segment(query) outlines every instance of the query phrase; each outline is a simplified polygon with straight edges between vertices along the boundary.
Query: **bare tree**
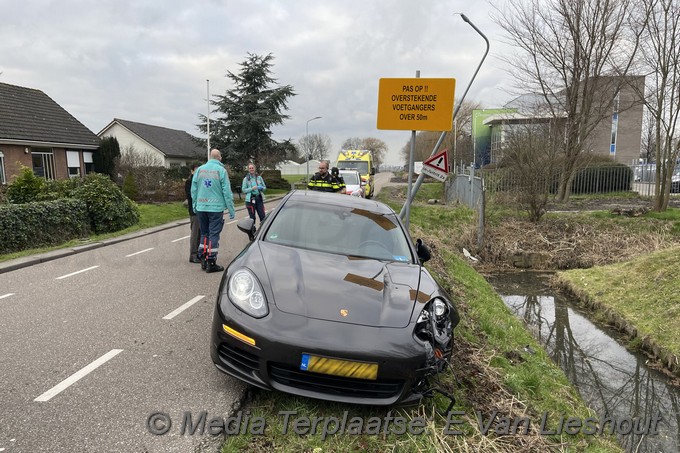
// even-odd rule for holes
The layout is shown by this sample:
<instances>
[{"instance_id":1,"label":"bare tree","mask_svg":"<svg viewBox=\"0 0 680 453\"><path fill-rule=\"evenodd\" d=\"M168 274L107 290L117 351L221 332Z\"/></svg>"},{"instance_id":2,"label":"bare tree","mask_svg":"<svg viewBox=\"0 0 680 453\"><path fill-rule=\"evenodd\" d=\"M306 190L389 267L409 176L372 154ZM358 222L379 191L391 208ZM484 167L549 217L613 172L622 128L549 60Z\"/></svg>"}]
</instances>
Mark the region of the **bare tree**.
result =
<instances>
[{"instance_id":1,"label":"bare tree","mask_svg":"<svg viewBox=\"0 0 680 453\"><path fill-rule=\"evenodd\" d=\"M561 163L557 201L566 201L570 195L571 182L578 168L579 157L588 150L588 139L603 119L610 118L619 92L627 82L639 43L639 29L634 27L632 21L637 20L641 13L634 8L638 3L631 0L522 0L508 3L507 10L498 12L495 20L506 32L510 42L520 53L502 58L509 63L518 88L541 94L550 113L554 119L564 118L564 143Z\"/></svg>"},{"instance_id":2,"label":"bare tree","mask_svg":"<svg viewBox=\"0 0 680 453\"><path fill-rule=\"evenodd\" d=\"M648 112L647 117L643 125L643 131L641 143L641 157L645 159L645 163L654 162L656 157L655 155L656 147L655 131L656 129L655 121Z\"/></svg>"},{"instance_id":3,"label":"bare tree","mask_svg":"<svg viewBox=\"0 0 680 453\"><path fill-rule=\"evenodd\" d=\"M300 152L305 158L304 160L312 159L321 160L326 159L329 154L331 146L331 140L329 136L325 134L316 133L303 136L299 141Z\"/></svg>"},{"instance_id":4,"label":"bare tree","mask_svg":"<svg viewBox=\"0 0 680 453\"><path fill-rule=\"evenodd\" d=\"M357 137L353 137L345 140L340 149L347 150L369 150L372 152L373 160L373 166L378 167L383 163L384 156L387 151L387 144L382 140L372 137L359 138Z\"/></svg>"},{"instance_id":5,"label":"bare tree","mask_svg":"<svg viewBox=\"0 0 680 453\"><path fill-rule=\"evenodd\" d=\"M472 142L471 138L472 122L472 111L482 107L479 103L464 101L457 114L453 124L452 131L446 135L440 147L448 149L449 161L452 163L462 160L467 163L472 162ZM433 132L423 131L416 134L416 144L414 156L415 161L422 161L427 159L431 154L434 146L438 140L442 132ZM410 154L410 139L401 150L401 154L404 164L407 166Z\"/></svg>"},{"instance_id":6,"label":"bare tree","mask_svg":"<svg viewBox=\"0 0 680 453\"><path fill-rule=\"evenodd\" d=\"M680 106L680 7L676 0L644 0L649 11L648 20L642 24L644 31L641 49L643 63L649 71L645 88L646 93L645 102L650 117L654 135L649 139L656 164L655 194L654 207L655 211L665 211L668 207L672 176L680 154L680 132L679 128Z\"/></svg>"},{"instance_id":7,"label":"bare tree","mask_svg":"<svg viewBox=\"0 0 680 453\"><path fill-rule=\"evenodd\" d=\"M342 144L341 149L346 150L355 150L362 149L362 145L363 139L362 139L358 137L353 137L346 139Z\"/></svg>"},{"instance_id":8,"label":"bare tree","mask_svg":"<svg viewBox=\"0 0 680 453\"><path fill-rule=\"evenodd\" d=\"M372 137L367 137L363 139L362 148L360 149L371 150L373 158L373 163L374 167L378 168L383 162L384 157L387 151L387 144L383 141L379 139Z\"/></svg>"},{"instance_id":9,"label":"bare tree","mask_svg":"<svg viewBox=\"0 0 680 453\"><path fill-rule=\"evenodd\" d=\"M121 152L117 166L117 172L124 180L130 172L133 176L139 192L142 197L157 191L163 182L165 170L162 159L156 154L150 151L139 151L132 145L127 145Z\"/></svg>"},{"instance_id":10,"label":"bare tree","mask_svg":"<svg viewBox=\"0 0 680 453\"><path fill-rule=\"evenodd\" d=\"M514 125L506 131L506 139L503 147L499 176L512 179L511 191L518 205L527 212L531 221L538 222L545 213L550 191L554 178L557 161L555 156L560 148L561 136L561 129L555 120L544 123L527 123Z\"/></svg>"}]
</instances>

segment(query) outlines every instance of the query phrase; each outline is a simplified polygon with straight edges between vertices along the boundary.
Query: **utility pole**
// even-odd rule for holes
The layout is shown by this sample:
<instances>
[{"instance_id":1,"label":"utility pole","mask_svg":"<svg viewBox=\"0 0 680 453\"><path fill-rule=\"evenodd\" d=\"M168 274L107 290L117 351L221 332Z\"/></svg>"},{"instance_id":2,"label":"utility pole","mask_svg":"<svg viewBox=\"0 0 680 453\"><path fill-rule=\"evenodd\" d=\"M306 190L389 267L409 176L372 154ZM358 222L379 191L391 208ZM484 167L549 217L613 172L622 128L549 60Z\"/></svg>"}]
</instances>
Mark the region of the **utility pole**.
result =
<instances>
[{"instance_id":1,"label":"utility pole","mask_svg":"<svg viewBox=\"0 0 680 453\"><path fill-rule=\"evenodd\" d=\"M210 153L211 149L210 140L210 98L209 79L207 79L207 114L206 118L207 124L207 160L210 160Z\"/></svg>"},{"instance_id":2,"label":"utility pole","mask_svg":"<svg viewBox=\"0 0 680 453\"><path fill-rule=\"evenodd\" d=\"M310 154L308 149L309 145L309 139L308 126L310 121L323 118L320 116L318 116L307 120L306 125L306 132L305 136L306 144L305 148L306 154L306 158L307 172L306 179L309 184L309 164Z\"/></svg>"}]
</instances>

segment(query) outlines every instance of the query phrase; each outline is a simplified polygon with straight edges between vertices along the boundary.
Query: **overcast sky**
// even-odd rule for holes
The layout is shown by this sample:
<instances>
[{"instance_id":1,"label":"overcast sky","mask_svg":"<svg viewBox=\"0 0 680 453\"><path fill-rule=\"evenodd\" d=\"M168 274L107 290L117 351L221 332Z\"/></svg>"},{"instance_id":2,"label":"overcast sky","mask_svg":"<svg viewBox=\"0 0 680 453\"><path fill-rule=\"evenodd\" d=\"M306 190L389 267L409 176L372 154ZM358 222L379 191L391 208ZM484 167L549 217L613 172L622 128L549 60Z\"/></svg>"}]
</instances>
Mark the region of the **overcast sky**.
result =
<instances>
[{"instance_id":1,"label":"overcast sky","mask_svg":"<svg viewBox=\"0 0 680 453\"><path fill-rule=\"evenodd\" d=\"M499 107L512 98L511 83L497 56L508 51L501 29L491 20L492 4L499 6L503 1L361 0L234 0L115 0L0 0L0 82L38 89L47 94L96 134L115 118L183 130L198 136L198 115L207 113L207 78L211 94L223 94L232 87L226 71L238 73L247 53L274 55L273 75L281 85L292 85L297 95L289 100L286 124L273 130L273 139L300 141L309 118L323 117L309 123L309 133L327 134L331 139L331 157L335 157L344 139L351 137L376 137L388 143L387 163L399 163L399 150L408 142L411 132L378 130L376 125L379 78L414 77L418 69L422 77L456 78L456 103L463 94L486 48L483 38L455 12L463 12L491 41L491 51L466 97L488 108Z\"/></svg>"}]
</instances>

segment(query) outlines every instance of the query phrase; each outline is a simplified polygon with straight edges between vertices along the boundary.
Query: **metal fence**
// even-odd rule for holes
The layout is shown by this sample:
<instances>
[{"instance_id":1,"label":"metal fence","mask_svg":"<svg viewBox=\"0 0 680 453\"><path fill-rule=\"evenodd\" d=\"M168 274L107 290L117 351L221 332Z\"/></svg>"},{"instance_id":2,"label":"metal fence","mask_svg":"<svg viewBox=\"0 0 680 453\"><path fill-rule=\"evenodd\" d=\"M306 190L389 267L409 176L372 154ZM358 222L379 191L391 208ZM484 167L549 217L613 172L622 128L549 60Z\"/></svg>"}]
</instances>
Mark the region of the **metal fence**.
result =
<instances>
[{"instance_id":1,"label":"metal fence","mask_svg":"<svg viewBox=\"0 0 680 453\"><path fill-rule=\"evenodd\" d=\"M642 196L655 196L655 176L656 169L655 164L641 164L629 166L595 166L578 170L571 184L571 194L605 194L615 192L636 192ZM521 175L508 169L494 169L477 171L484 179L484 186L486 191L492 194L499 192L510 192L524 189L528 186ZM532 175L532 186L545 187L550 193L556 193L558 185L558 175ZM673 196L680 196L675 184L671 191ZM470 175L470 168L462 170L462 174Z\"/></svg>"}]
</instances>

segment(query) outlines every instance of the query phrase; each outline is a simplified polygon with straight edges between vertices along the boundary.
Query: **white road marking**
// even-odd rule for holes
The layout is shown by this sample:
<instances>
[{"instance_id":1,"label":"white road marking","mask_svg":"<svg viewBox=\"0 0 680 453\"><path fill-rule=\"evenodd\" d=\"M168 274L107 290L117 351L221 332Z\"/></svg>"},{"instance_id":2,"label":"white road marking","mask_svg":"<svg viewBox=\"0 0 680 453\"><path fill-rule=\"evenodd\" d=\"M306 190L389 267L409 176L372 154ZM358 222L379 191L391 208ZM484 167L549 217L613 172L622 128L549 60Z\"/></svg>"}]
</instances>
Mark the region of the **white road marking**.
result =
<instances>
[{"instance_id":1,"label":"white road marking","mask_svg":"<svg viewBox=\"0 0 680 453\"><path fill-rule=\"evenodd\" d=\"M8 294L1 295L0 298L1 299L9 297L15 294L16 293L6 293Z\"/></svg>"},{"instance_id":2,"label":"white road marking","mask_svg":"<svg viewBox=\"0 0 680 453\"><path fill-rule=\"evenodd\" d=\"M57 279L62 279L70 277L77 274L91 270L99 267L100 266L96 265L85 269L61 276L56 278Z\"/></svg>"},{"instance_id":3,"label":"white road marking","mask_svg":"<svg viewBox=\"0 0 680 453\"><path fill-rule=\"evenodd\" d=\"M155 248L148 248L131 254L126 255L126 257L129 257L144 253L150 251L154 249Z\"/></svg>"},{"instance_id":4,"label":"white road marking","mask_svg":"<svg viewBox=\"0 0 680 453\"><path fill-rule=\"evenodd\" d=\"M190 235L188 235L171 241L172 243L177 242L181 240L182 240L186 239L190 237Z\"/></svg>"},{"instance_id":5,"label":"white road marking","mask_svg":"<svg viewBox=\"0 0 680 453\"><path fill-rule=\"evenodd\" d=\"M171 320L172 319L183 311L185 310L205 297L204 295L198 295L178 308L173 311L161 319L167 320Z\"/></svg>"},{"instance_id":6,"label":"white road marking","mask_svg":"<svg viewBox=\"0 0 680 453\"><path fill-rule=\"evenodd\" d=\"M107 353L64 380L33 400L36 402L46 402L93 371L123 351L122 349L113 349Z\"/></svg>"},{"instance_id":7,"label":"white road marking","mask_svg":"<svg viewBox=\"0 0 680 453\"><path fill-rule=\"evenodd\" d=\"M227 222L227 225L229 225L239 221L239 219L234 219L236 220L233 220L229 222Z\"/></svg>"}]
</instances>

